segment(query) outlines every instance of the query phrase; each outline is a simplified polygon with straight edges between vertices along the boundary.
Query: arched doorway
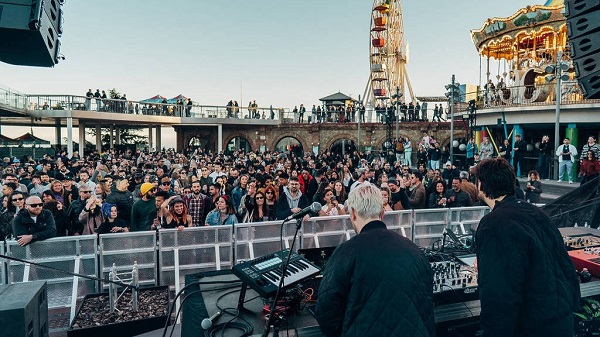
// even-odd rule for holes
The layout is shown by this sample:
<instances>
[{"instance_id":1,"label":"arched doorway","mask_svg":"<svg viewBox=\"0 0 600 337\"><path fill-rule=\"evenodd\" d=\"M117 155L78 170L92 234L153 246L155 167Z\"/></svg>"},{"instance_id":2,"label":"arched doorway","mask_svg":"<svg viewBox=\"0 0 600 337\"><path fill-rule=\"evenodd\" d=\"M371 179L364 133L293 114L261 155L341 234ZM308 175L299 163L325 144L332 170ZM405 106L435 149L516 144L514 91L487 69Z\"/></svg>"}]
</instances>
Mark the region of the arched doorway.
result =
<instances>
[{"instance_id":1,"label":"arched doorway","mask_svg":"<svg viewBox=\"0 0 600 337\"><path fill-rule=\"evenodd\" d=\"M356 146L353 140L347 139L338 139L331 145L330 150L332 153L337 154L345 154L352 153L357 150Z\"/></svg>"},{"instance_id":2,"label":"arched doorway","mask_svg":"<svg viewBox=\"0 0 600 337\"><path fill-rule=\"evenodd\" d=\"M252 151L251 144L246 138L239 136L236 137L232 138L229 142L226 147L226 151L228 152L232 152L242 150L247 153L251 151Z\"/></svg>"},{"instance_id":3,"label":"arched doorway","mask_svg":"<svg viewBox=\"0 0 600 337\"><path fill-rule=\"evenodd\" d=\"M296 156L302 156L303 152L303 148L301 143L296 138L292 137L285 137L281 139L280 139L276 145L275 146L275 150L279 152L292 152L296 154Z\"/></svg>"}]
</instances>

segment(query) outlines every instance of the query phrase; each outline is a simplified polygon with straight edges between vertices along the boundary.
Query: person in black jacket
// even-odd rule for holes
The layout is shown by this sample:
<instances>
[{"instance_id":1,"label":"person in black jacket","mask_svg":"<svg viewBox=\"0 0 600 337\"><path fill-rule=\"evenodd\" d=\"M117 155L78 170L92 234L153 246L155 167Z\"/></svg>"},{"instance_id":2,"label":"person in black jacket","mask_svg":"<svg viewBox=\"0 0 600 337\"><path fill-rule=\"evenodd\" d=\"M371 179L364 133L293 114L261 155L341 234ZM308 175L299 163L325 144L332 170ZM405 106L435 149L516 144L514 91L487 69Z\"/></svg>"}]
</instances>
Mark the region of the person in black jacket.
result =
<instances>
[{"instance_id":1,"label":"person in black jacket","mask_svg":"<svg viewBox=\"0 0 600 337\"><path fill-rule=\"evenodd\" d=\"M389 231L381 220L384 214L381 191L373 184L366 182L351 190L347 202L351 221L357 235L348 241L337 247L328 262L320 287L315 316L324 335L329 337L338 336L391 336L404 337L417 336L421 337L435 336L435 328L432 297L433 275L429 262L416 245L406 238L393 231Z\"/></svg>"},{"instance_id":2,"label":"person in black jacket","mask_svg":"<svg viewBox=\"0 0 600 337\"><path fill-rule=\"evenodd\" d=\"M522 141L521 135L515 135L515 142L513 148L513 166L516 173L525 176L525 172L521 164L526 154L527 150L527 144L523 139Z\"/></svg>"},{"instance_id":3,"label":"person in black jacket","mask_svg":"<svg viewBox=\"0 0 600 337\"><path fill-rule=\"evenodd\" d=\"M493 210L481 219L475 236L478 271L478 280L481 309L480 319L484 337L503 336L526 337L556 337L573 336L573 312L579 308L580 291L579 283L574 266L565 249L561 235L545 213L535 206L514 197L515 187L515 174L508 161L502 158L482 160L476 168L479 190L479 197Z\"/></svg>"},{"instance_id":4,"label":"person in black jacket","mask_svg":"<svg viewBox=\"0 0 600 337\"><path fill-rule=\"evenodd\" d=\"M13 234L16 238L19 245L24 246L32 242L45 240L56 236L56 228L54 219L50 211L42 209L43 204L41 199L37 196L29 196L25 202L25 208L19 211L13 221L12 226Z\"/></svg>"},{"instance_id":5,"label":"person in black jacket","mask_svg":"<svg viewBox=\"0 0 600 337\"><path fill-rule=\"evenodd\" d=\"M128 190L129 182L125 177L119 177L116 181L116 189L109 194L105 201L108 203L116 205L118 210L118 218L123 220L129 228L131 217L131 212L133 204L133 197L132 193Z\"/></svg>"},{"instance_id":6,"label":"person in black jacket","mask_svg":"<svg viewBox=\"0 0 600 337\"><path fill-rule=\"evenodd\" d=\"M297 177L290 177L287 186L283 186L278 199L276 203L275 210L276 217L278 220L282 220L295 213L296 213L310 205L308 200L305 195L304 196L300 190L300 184Z\"/></svg>"}]
</instances>

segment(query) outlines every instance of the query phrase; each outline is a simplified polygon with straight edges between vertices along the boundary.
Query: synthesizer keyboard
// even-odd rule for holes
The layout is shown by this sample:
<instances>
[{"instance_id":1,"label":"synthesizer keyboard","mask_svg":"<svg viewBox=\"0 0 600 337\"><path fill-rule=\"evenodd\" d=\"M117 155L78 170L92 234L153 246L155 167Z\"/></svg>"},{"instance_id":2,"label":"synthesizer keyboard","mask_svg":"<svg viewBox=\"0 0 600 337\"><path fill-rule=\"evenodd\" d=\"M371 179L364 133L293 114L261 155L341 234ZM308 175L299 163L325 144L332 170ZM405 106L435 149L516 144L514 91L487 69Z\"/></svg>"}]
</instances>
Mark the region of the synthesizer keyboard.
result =
<instances>
[{"instance_id":1,"label":"synthesizer keyboard","mask_svg":"<svg viewBox=\"0 0 600 337\"><path fill-rule=\"evenodd\" d=\"M584 249L568 251L568 253L574 265L577 270L581 270L586 267L592 275L596 277L600 277L600 248L586 248Z\"/></svg>"},{"instance_id":2,"label":"synthesizer keyboard","mask_svg":"<svg viewBox=\"0 0 600 337\"><path fill-rule=\"evenodd\" d=\"M243 262L234 266L232 271L241 281L254 290L263 297L268 297L275 294L282 276L282 264L286 262L290 250L284 250L249 261ZM296 253L292 252L289 265L286 274L283 279L283 289L313 276L319 273L320 269Z\"/></svg>"}]
</instances>

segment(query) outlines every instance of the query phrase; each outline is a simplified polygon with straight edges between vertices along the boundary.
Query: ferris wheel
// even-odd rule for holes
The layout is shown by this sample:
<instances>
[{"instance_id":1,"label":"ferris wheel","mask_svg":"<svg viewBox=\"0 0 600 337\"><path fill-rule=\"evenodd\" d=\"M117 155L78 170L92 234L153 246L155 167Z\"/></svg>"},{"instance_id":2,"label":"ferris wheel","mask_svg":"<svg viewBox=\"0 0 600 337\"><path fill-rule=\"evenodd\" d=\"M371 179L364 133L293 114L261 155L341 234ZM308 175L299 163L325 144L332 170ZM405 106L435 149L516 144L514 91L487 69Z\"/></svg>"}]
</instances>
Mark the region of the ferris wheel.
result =
<instances>
[{"instance_id":1,"label":"ferris wheel","mask_svg":"<svg viewBox=\"0 0 600 337\"><path fill-rule=\"evenodd\" d=\"M408 48L405 39L403 26L401 0L374 0L371 16L370 37L370 76L366 91L370 94L371 103L385 105L384 101L391 98L398 99L402 102L408 99L414 103L415 99L406 69L408 61ZM409 96L406 95L405 88L408 88ZM396 97L397 93L401 93L401 97Z\"/></svg>"}]
</instances>

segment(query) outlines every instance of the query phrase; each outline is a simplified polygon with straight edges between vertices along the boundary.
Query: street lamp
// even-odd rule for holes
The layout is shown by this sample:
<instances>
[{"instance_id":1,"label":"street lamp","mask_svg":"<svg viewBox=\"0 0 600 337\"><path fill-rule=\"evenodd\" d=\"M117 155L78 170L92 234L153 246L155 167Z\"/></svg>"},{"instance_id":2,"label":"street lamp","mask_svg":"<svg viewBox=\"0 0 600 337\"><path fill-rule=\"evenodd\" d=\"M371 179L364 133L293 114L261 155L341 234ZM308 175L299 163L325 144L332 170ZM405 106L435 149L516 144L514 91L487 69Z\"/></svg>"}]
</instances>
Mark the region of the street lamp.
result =
<instances>
[{"instance_id":1,"label":"street lamp","mask_svg":"<svg viewBox=\"0 0 600 337\"><path fill-rule=\"evenodd\" d=\"M555 134L554 132L555 143L554 152L560 145L560 140L559 142L560 134L559 135L560 127L560 116L561 94L562 94L561 87L562 81L569 80L569 74L563 74L563 71L568 71L571 65L567 62L562 61L563 52L560 49L557 54L556 63L557 64L549 65L545 68L546 73L551 74L545 77L547 83L549 83L556 79L556 95L555 102L556 100L555 117ZM555 179L559 179L558 174L558 157L555 155L554 162L554 169L553 171Z\"/></svg>"},{"instance_id":2,"label":"street lamp","mask_svg":"<svg viewBox=\"0 0 600 337\"><path fill-rule=\"evenodd\" d=\"M450 116L451 120L450 139L450 162L454 165L454 160L453 156L454 152L453 150L454 146L454 114L455 110L454 105L455 102L460 102L460 90L459 92L460 83L455 82L455 75L452 75L452 79L451 84L446 85L445 88L449 91L444 95L450 100Z\"/></svg>"},{"instance_id":3,"label":"street lamp","mask_svg":"<svg viewBox=\"0 0 600 337\"><path fill-rule=\"evenodd\" d=\"M400 91L400 89L397 85L396 89L396 93L391 97L395 100L396 109L395 113L396 123L396 140L400 139L399 138L399 118L400 120L399 111L400 99L403 95Z\"/></svg>"}]
</instances>

